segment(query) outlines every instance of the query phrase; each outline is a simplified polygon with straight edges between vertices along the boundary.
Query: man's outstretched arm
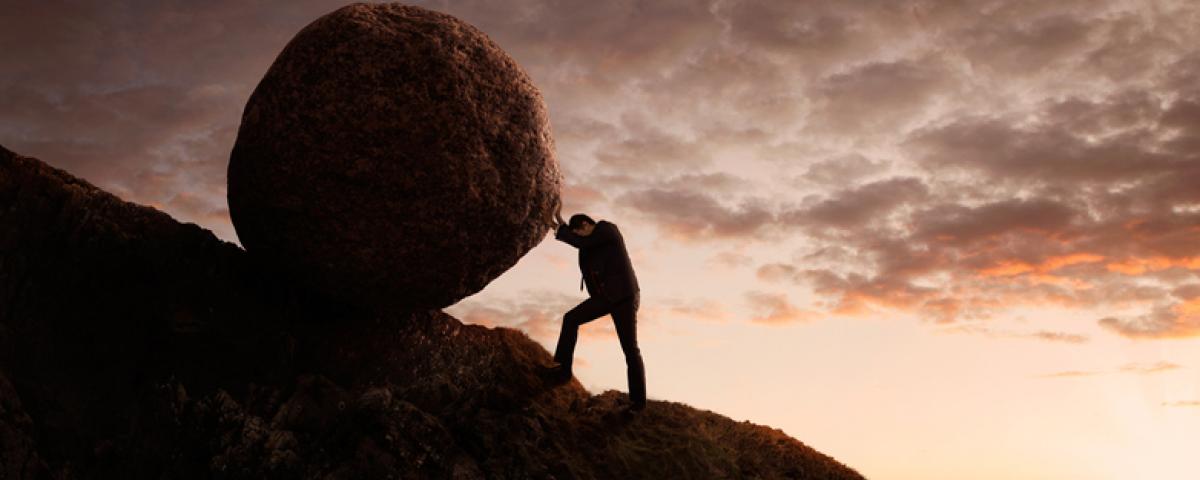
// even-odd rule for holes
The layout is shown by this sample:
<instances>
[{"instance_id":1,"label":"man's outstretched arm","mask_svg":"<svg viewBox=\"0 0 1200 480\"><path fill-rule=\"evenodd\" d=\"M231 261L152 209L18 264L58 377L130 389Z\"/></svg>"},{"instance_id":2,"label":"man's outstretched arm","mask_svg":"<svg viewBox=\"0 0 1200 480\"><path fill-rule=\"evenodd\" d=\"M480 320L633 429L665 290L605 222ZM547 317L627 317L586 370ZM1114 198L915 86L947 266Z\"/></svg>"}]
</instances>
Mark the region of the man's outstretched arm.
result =
<instances>
[{"instance_id":1,"label":"man's outstretched arm","mask_svg":"<svg viewBox=\"0 0 1200 480\"><path fill-rule=\"evenodd\" d=\"M586 236L581 236L576 234L570 230L569 226L564 224L559 226L556 232L556 238L577 248L590 248L610 242L615 241L619 234L614 224L606 222L604 223L597 223L590 235Z\"/></svg>"}]
</instances>

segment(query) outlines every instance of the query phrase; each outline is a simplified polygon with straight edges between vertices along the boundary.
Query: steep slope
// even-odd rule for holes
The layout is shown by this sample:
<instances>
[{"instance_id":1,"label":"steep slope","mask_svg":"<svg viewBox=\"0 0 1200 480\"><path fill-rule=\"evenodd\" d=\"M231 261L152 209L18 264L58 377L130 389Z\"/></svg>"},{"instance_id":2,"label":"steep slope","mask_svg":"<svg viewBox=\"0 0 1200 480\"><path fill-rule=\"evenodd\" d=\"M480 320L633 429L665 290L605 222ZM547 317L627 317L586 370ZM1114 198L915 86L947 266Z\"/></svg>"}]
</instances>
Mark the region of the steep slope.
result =
<instances>
[{"instance_id":1,"label":"steep slope","mask_svg":"<svg viewBox=\"0 0 1200 480\"><path fill-rule=\"evenodd\" d=\"M576 382L548 388L536 370L551 360L546 350L519 331L466 325L439 311L363 311L349 308L264 273L243 250L192 224L180 224L156 209L128 203L64 172L0 148L0 478L580 478L862 478L857 473L780 432L674 403L653 401L646 412L632 420L617 413L623 393L591 395Z\"/></svg>"}]
</instances>

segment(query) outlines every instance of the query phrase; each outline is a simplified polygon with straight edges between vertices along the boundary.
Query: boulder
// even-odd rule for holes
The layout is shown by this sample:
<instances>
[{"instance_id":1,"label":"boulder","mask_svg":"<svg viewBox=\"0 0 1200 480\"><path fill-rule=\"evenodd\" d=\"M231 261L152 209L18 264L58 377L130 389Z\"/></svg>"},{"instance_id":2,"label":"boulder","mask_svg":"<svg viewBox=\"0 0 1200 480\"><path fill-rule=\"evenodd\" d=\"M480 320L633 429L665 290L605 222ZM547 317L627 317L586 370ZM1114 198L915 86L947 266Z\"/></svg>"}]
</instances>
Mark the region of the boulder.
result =
<instances>
[{"instance_id":1,"label":"boulder","mask_svg":"<svg viewBox=\"0 0 1200 480\"><path fill-rule=\"evenodd\" d=\"M253 256L304 287L364 307L440 308L481 290L544 238L559 200L562 178L555 157L547 113L538 90L518 65L480 30L447 14L399 4L351 4L319 18L300 31L285 47L249 98L228 167L228 198L231 217L241 244Z\"/></svg>"}]
</instances>

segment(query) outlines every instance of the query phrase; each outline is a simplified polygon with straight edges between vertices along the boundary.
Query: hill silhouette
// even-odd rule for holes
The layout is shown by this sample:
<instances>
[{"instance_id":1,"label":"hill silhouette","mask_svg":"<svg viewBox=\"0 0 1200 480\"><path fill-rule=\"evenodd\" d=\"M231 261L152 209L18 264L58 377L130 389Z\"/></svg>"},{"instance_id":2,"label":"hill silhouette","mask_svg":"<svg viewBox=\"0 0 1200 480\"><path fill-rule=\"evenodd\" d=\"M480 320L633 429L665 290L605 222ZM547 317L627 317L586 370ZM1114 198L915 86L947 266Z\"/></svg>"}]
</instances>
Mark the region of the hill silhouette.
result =
<instances>
[{"instance_id":1,"label":"hill silhouette","mask_svg":"<svg viewBox=\"0 0 1200 480\"><path fill-rule=\"evenodd\" d=\"M674 402L652 401L647 411L632 419L618 415L619 392L591 395L576 382L550 389L536 373L551 356L521 331L464 324L441 311L368 311L345 305L272 276L240 248L193 224L178 222L159 210L126 202L63 171L0 147L0 478L544 478L567 479L650 478L748 478L859 479L858 473L775 429L734 420Z\"/></svg>"}]
</instances>

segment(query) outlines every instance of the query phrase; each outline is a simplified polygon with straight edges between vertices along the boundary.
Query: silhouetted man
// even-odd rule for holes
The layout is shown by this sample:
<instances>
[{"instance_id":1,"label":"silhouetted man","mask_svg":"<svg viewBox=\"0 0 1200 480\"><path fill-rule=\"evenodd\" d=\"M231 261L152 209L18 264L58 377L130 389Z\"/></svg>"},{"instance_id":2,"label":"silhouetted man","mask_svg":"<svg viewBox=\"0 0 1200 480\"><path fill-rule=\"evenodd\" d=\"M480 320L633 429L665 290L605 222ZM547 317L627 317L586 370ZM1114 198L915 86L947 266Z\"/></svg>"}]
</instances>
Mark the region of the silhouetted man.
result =
<instances>
[{"instance_id":1,"label":"silhouetted man","mask_svg":"<svg viewBox=\"0 0 1200 480\"><path fill-rule=\"evenodd\" d=\"M646 399L644 365L637 342L636 317L640 301L640 289L622 236L615 225L605 220L596 222L584 214L573 215L568 223L563 221L560 208L555 215L557 222L556 238L579 249L579 266L583 277L581 290L585 284L590 297L565 314L554 357L558 365L551 369L551 376L557 382L566 383L572 376L573 355L580 326L604 315L611 314L626 361L631 404L629 410L635 412L645 409Z\"/></svg>"}]
</instances>

